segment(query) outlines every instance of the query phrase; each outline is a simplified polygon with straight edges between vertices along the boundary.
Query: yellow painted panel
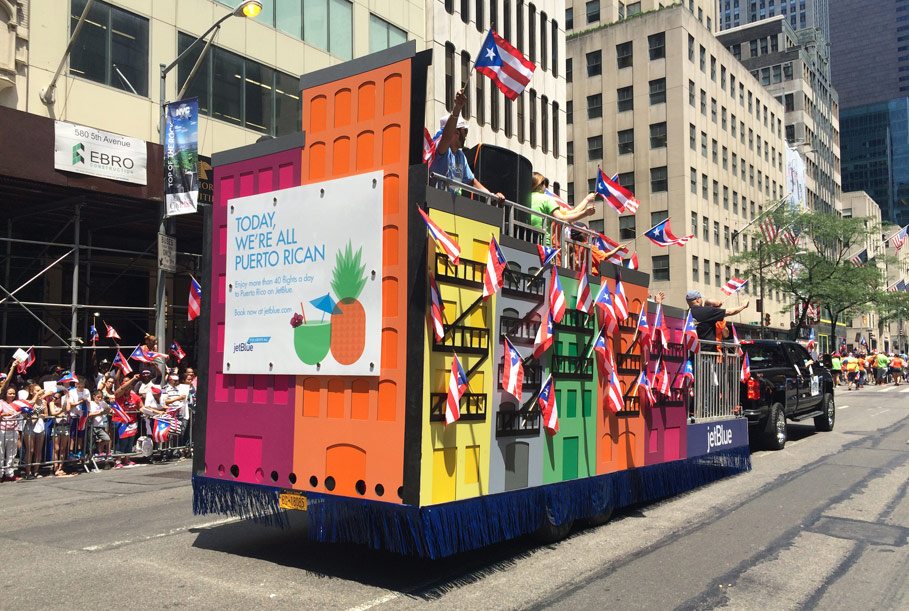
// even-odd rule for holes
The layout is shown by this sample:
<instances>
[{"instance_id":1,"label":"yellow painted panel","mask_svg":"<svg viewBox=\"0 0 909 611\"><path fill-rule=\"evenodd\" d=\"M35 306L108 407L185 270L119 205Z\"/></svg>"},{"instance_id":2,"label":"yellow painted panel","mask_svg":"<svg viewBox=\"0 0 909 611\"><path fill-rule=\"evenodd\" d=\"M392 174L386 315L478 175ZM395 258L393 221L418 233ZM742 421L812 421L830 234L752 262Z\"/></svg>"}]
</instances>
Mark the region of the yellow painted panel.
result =
<instances>
[{"instance_id":1,"label":"yellow painted panel","mask_svg":"<svg viewBox=\"0 0 909 611\"><path fill-rule=\"evenodd\" d=\"M468 320L469 326L482 328L486 327L486 322L487 318L486 314L487 310L487 306L484 305L477 308L469 315ZM465 308L469 305L470 304L466 304Z\"/></svg>"},{"instance_id":2,"label":"yellow painted panel","mask_svg":"<svg viewBox=\"0 0 909 611\"><path fill-rule=\"evenodd\" d=\"M474 373L469 379L469 386L472 393L483 393L487 392L485 385L485 372L481 369Z\"/></svg>"},{"instance_id":3,"label":"yellow painted panel","mask_svg":"<svg viewBox=\"0 0 909 611\"><path fill-rule=\"evenodd\" d=\"M457 456L457 448L453 447L448 447L433 450L433 466L432 503L441 503L455 500L456 496L456 480L455 480Z\"/></svg>"},{"instance_id":4,"label":"yellow painted panel","mask_svg":"<svg viewBox=\"0 0 909 611\"><path fill-rule=\"evenodd\" d=\"M489 241L483 241L475 239L473 241L473 249L470 258L475 261L485 264L487 260L489 248Z\"/></svg>"},{"instance_id":5,"label":"yellow painted panel","mask_svg":"<svg viewBox=\"0 0 909 611\"><path fill-rule=\"evenodd\" d=\"M465 449L464 484L475 484L479 482L480 470L480 445L468 446Z\"/></svg>"}]
</instances>

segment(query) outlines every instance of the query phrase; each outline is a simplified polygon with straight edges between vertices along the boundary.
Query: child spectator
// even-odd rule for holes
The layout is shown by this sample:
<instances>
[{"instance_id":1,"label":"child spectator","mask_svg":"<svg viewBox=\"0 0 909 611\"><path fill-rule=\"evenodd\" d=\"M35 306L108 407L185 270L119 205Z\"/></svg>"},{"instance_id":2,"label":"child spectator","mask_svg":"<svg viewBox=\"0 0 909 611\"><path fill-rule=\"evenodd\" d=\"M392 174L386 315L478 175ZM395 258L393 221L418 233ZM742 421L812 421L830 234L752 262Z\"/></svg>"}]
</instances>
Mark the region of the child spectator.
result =
<instances>
[{"instance_id":1,"label":"child spectator","mask_svg":"<svg viewBox=\"0 0 909 611\"><path fill-rule=\"evenodd\" d=\"M2 481L14 481L21 479L14 475L13 462L17 454L19 415L12 403L16 400L17 394L15 387L7 387L8 376L0 388L6 389L4 399L0 399L0 470L2 470Z\"/></svg>"},{"instance_id":2,"label":"child spectator","mask_svg":"<svg viewBox=\"0 0 909 611\"><path fill-rule=\"evenodd\" d=\"M52 428L51 435L53 442L53 474L58 477L66 475L63 469L63 462L69 453L70 431L69 405L65 404L60 393L53 393L52 397L48 402L48 413L51 417Z\"/></svg>"},{"instance_id":3,"label":"child spectator","mask_svg":"<svg viewBox=\"0 0 909 611\"><path fill-rule=\"evenodd\" d=\"M106 416L110 411L110 407L103 399L103 392L97 389L93 394L89 406L88 416L92 439L96 447L96 454L102 456L107 456L110 452L110 438L106 430L107 423Z\"/></svg>"}]
</instances>

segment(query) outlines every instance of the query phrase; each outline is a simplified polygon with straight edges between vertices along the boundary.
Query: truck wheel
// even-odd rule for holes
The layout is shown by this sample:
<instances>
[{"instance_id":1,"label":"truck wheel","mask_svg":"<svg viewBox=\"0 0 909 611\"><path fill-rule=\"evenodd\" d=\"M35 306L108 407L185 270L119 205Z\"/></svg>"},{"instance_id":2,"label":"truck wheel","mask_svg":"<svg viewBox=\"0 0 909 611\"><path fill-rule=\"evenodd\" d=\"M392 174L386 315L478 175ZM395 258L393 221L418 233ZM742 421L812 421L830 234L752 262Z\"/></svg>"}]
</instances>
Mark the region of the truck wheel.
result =
<instances>
[{"instance_id":1,"label":"truck wheel","mask_svg":"<svg viewBox=\"0 0 909 611\"><path fill-rule=\"evenodd\" d=\"M828 432L833 430L835 422L835 403L833 397L830 393L825 393L821 404L825 414L814 418L815 427L817 431Z\"/></svg>"},{"instance_id":2,"label":"truck wheel","mask_svg":"<svg viewBox=\"0 0 909 611\"><path fill-rule=\"evenodd\" d=\"M559 541L565 538L569 533L573 524L573 520L568 520L561 524L557 525L551 523L548 519L544 519L543 523L533 534L533 538L537 541L544 544L551 544Z\"/></svg>"},{"instance_id":3,"label":"truck wheel","mask_svg":"<svg viewBox=\"0 0 909 611\"><path fill-rule=\"evenodd\" d=\"M783 407L780 403L775 403L771 405L770 412L763 438L764 443L767 448L773 450L782 450L787 440L787 427L786 418Z\"/></svg>"},{"instance_id":4,"label":"truck wheel","mask_svg":"<svg viewBox=\"0 0 909 611\"><path fill-rule=\"evenodd\" d=\"M611 518L613 514L613 507L610 506L598 513L584 519L584 524L591 527L597 527L606 524Z\"/></svg>"}]
</instances>

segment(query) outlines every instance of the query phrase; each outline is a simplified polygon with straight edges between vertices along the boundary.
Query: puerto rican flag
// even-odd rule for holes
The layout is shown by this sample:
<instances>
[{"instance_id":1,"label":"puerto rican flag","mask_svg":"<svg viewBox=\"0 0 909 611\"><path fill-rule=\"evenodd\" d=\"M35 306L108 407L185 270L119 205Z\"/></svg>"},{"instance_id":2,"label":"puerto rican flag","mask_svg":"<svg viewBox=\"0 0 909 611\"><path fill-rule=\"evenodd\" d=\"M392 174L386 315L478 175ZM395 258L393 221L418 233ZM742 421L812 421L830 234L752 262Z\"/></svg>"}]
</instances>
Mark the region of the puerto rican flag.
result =
<instances>
[{"instance_id":1,"label":"puerto rican flag","mask_svg":"<svg viewBox=\"0 0 909 611\"><path fill-rule=\"evenodd\" d=\"M638 258L636 250L629 259L627 264L627 268L636 270L639 269L639 265Z\"/></svg>"},{"instance_id":2,"label":"puerto rican flag","mask_svg":"<svg viewBox=\"0 0 909 611\"><path fill-rule=\"evenodd\" d=\"M191 275L190 278L191 283L188 298L188 320L191 321L200 316L201 312L201 294L202 290L200 284Z\"/></svg>"},{"instance_id":3,"label":"puerto rican flag","mask_svg":"<svg viewBox=\"0 0 909 611\"><path fill-rule=\"evenodd\" d=\"M669 331L664 318L662 310L662 304L657 304L657 310L654 325L652 343L656 343L658 335L663 349L668 349L669 337Z\"/></svg>"},{"instance_id":4,"label":"puerto rican flag","mask_svg":"<svg viewBox=\"0 0 909 611\"><path fill-rule=\"evenodd\" d=\"M19 399L15 399L10 405L18 412L26 414L32 414L34 411L34 406L30 401Z\"/></svg>"},{"instance_id":5,"label":"puerto rican flag","mask_svg":"<svg viewBox=\"0 0 909 611\"><path fill-rule=\"evenodd\" d=\"M677 238L672 234L669 223L669 217L643 234L650 239L653 243L661 247L667 247L671 245L682 246L695 236L693 235Z\"/></svg>"},{"instance_id":6,"label":"puerto rican flag","mask_svg":"<svg viewBox=\"0 0 909 611\"><path fill-rule=\"evenodd\" d=\"M132 417L119 402L119 400L115 400L109 404L112 414L112 420L116 422L127 423L134 421Z\"/></svg>"},{"instance_id":7,"label":"puerto rican flag","mask_svg":"<svg viewBox=\"0 0 909 611\"><path fill-rule=\"evenodd\" d=\"M551 375L549 375L542 385L538 398L538 404L540 408L543 419L543 425L549 435L553 436L559 431L558 412L554 388L554 383Z\"/></svg>"},{"instance_id":8,"label":"puerto rican flag","mask_svg":"<svg viewBox=\"0 0 909 611\"><path fill-rule=\"evenodd\" d=\"M434 136L430 136L430 133L428 129L424 127L423 152L423 163L430 163L434 157L436 152L437 146L442 134L443 129L439 129Z\"/></svg>"},{"instance_id":9,"label":"puerto rican flag","mask_svg":"<svg viewBox=\"0 0 909 611\"><path fill-rule=\"evenodd\" d=\"M815 331L812 327L807 345L807 350L812 351L816 346L816 342Z\"/></svg>"},{"instance_id":10,"label":"puerto rican flag","mask_svg":"<svg viewBox=\"0 0 909 611\"><path fill-rule=\"evenodd\" d=\"M730 322L729 324L730 328L730 333L734 343L737 345L737 354L741 355L743 352L741 348L741 343L739 339L735 328L734 323Z\"/></svg>"},{"instance_id":11,"label":"puerto rican flag","mask_svg":"<svg viewBox=\"0 0 909 611\"><path fill-rule=\"evenodd\" d=\"M63 385L70 384L70 383L74 384L78 382L77 377L71 372L66 372L63 377L58 380L58 384Z\"/></svg>"},{"instance_id":12,"label":"puerto rican flag","mask_svg":"<svg viewBox=\"0 0 909 611\"><path fill-rule=\"evenodd\" d=\"M118 434L120 439L123 439L136 436L138 428L138 422L130 422L128 423L120 423L118 427Z\"/></svg>"},{"instance_id":13,"label":"puerto rican flag","mask_svg":"<svg viewBox=\"0 0 909 611\"><path fill-rule=\"evenodd\" d=\"M684 368L678 382L678 388L683 388L687 385L693 384L694 378L693 365L690 359L685 362Z\"/></svg>"},{"instance_id":14,"label":"puerto rican flag","mask_svg":"<svg viewBox=\"0 0 909 611\"><path fill-rule=\"evenodd\" d=\"M654 372L653 383L653 390L662 395L667 396L671 395L671 381L665 366L663 366L660 359L658 359Z\"/></svg>"},{"instance_id":15,"label":"puerto rican flag","mask_svg":"<svg viewBox=\"0 0 909 611\"><path fill-rule=\"evenodd\" d=\"M578 282L578 288L575 309L584 312L589 315L592 311L592 304L588 281L587 278L587 271L586 262L583 263Z\"/></svg>"},{"instance_id":16,"label":"puerto rican flag","mask_svg":"<svg viewBox=\"0 0 909 611\"><path fill-rule=\"evenodd\" d=\"M605 257L606 253L620 245L618 243L612 240L600 232L593 240L593 248L601 252L601 256ZM628 253L627 248L623 247L608 259L609 262L617 265L621 265L624 257Z\"/></svg>"},{"instance_id":17,"label":"puerto rican flag","mask_svg":"<svg viewBox=\"0 0 909 611\"><path fill-rule=\"evenodd\" d=\"M546 352L553 342L553 320L551 312L547 311L545 324L542 319L534 341L534 349L533 354L534 358L539 359Z\"/></svg>"},{"instance_id":18,"label":"puerto rican flag","mask_svg":"<svg viewBox=\"0 0 909 611\"><path fill-rule=\"evenodd\" d=\"M117 331L110 325L104 323L106 327L106 338L121 339L121 338Z\"/></svg>"},{"instance_id":19,"label":"puerto rican flag","mask_svg":"<svg viewBox=\"0 0 909 611\"><path fill-rule=\"evenodd\" d=\"M164 354L151 351L146 351L143 346L139 345L133 351L128 358L147 363L153 363L156 358L163 357L167 358Z\"/></svg>"},{"instance_id":20,"label":"puerto rican flag","mask_svg":"<svg viewBox=\"0 0 909 611\"><path fill-rule=\"evenodd\" d=\"M490 29L476 58L475 67L476 71L489 77L509 100L515 100L522 93L529 83L535 70L535 64L524 57L521 52L500 36L494 31Z\"/></svg>"},{"instance_id":21,"label":"puerto rican flag","mask_svg":"<svg viewBox=\"0 0 909 611\"><path fill-rule=\"evenodd\" d=\"M553 259L560 253L559 249L541 245L537 245L538 253L540 258L541 264L541 268L544 267L553 261Z\"/></svg>"},{"instance_id":22,"label":"puerto rican flag","mask_svg":"<svg viewBox=\"0 0 909 611\"><path fill-rule=\"evenodd\" d=\"M605 339L605 335L600 332L593 347L593 349L597 356L598 371L600 378L604 380L608 379L611 374L617 372L616 364L612 353Z\"/></svg>"},{"instance_id":23,"label":"puerto rican flag","mask_svg":"<svg viewBox=\"0 0 909 611\"><path fill-rule=\"evenodd\" d=\"M624 410L624 399L618 377L614 369L610 374L608 379L607 402L607 407L613 412L618 412Z\"/></svg>"},{"instance_id":24,"label":"puerto rican flag","mask_svg":"<svg viewBox=\"0 0 909 611\"><path fill-rule=\"evenodd\" d=\"M570 210L571 206L557 194L552 191L547 187L544 190L544 194L548 196L558 205L563 209Z\"/></svg>"},{"instance_id":25,"label":"puerto rican flag","mask_svg":"<svg viewBox=\"0 0 909 611\"><path fill-rule=\"evenodd\" d=\"M724 294L729 295L733 294L743 288L748 282L747 280L743 280L739 278L734 277L725 283L720 289Z\"/></svg>"},{"instance_id":26,"label":"puerto rican flag","mask_svg":"<svg viewBox=\"0 0 909 611\"><path fill-rule=\"evenodd\" d=\"M127 360L123 356L121 352L118 349L112 363L112 367L117 367L122 373L125 376L129 374L133 371Z\"/></svg>"},{"instance_id":27,"label":"puerto rican flag","mask_svg":"<svg viewBox=\"0 0 909 611\"><path fill-rule=\"evenodd\" d=\"M461 250L457 242L455 241L431 219L422 209L418 208L418 211L426 224L429 232L432 237L447 255L454 265L459 265L459 257Z\"/></svg>"},{"instance_id":28,"label":"puerto rican flag","mask_svg":"<svg viewBox=\"0 0 909 611\"><path fill-rule=\"evenodd\" d=\"M639 207L639 203L631 192L619 185L615 178L611 179L605 175L602 169L598 169L598 174L596 184L596 193L600 195L619 213L629 212L634 214Z\"/></svg>"},{"instance_id":29,"label":"puerto rican flag","mask_svg":"<svg viewBox=\"0 0 909 611\"><path fill-rule=\"evenodd\" d=\"M549 296L550 312L555 323L560 323L566 311L566 299L560 283L556 267L552 267L552 271L549 292Z\"/></svg>"},{"instance_id":30,"label":"puerto rican flag","mask_svg":"<svg viewBox=\"0 0 909 611\"><path fill-rule=\"evenodd\" d=\"M16 367L19 374L26 374L29 367L34 364L35 360L35 355L34 348L30 347L27 352L27 357L24 361L17 363Z\"/></svg>"},{"instance_id":31,"label":"puerto rican flag","mask_svg":"<svg viewBox=\"0 0 909 611\"><path fill-rule=\"evenodd\" d=\"M505 351L504 358L504 366L502 382L502 389L513 396L520 403L522 399L522 388L524 375L522 358L520 354L510 341L505 337L504 342Z\"/></svg>"},{"instance_id":32,"label":"puerto rican flag","mask_svg":"<svg viewBox=\"0 0 909 611\"><path fill-rule=\"evenodd\" d=\"M94 324L91 324L89 331L89 338L91 343L97 342L100 338L99 334Z\"/></svg>"},{"instance_id":33,"label":"puerto rican flag","mask_svg":"<svg viewBox=\"0 0 909 611\"><path fill-rule=\"evenodd\" d=\"M167 442L169 434L171 431L174 421L170 419L160 418L154 420L154 425L152 429L152 438L154 442L162 443Z\"/></svg>"},{"instance_id":34,"label":"puerto rican flag","mask_svg":"<svg viewBox=\"0 0 909 611\"><path fill-rule=\"evenodd\" d=\"M493 236L489 244L487 260L484 276L483 300L487 299L504 286L504 270L507 264L507 260L504 256L496 240Z\"/></svg>"},{"instance_id":35,"label":"puerto rican flag","mask_svg":"<svg viewBox=\"0 0 909 611\"><path fill-rule=\"evenodd\" d=\"M603 279L601 288L594 302L594 306L596 307L599 314L601 328L605 329L606 332L611 333L615 332L618 328L618 320L616 316L608 285L605 279Z\"/></svg>"},{"instance_id":36,"label":"puerto rican flag","mask_svg":"<svg viewBox=\"0 0 909 611\"><path fill-rule=\"evenodd\" d=\"M444 306L438 286L432 273L430 273L429 282L431 300L430 317L434 336L436 342L442 341L445 334L444 325Z\"/></svg>"},{"instance_id":37,"label":"puerto rican flag","mask_svg":"<svg viewBox=\"0 0 909 611\"><path fill-rule=\"evenodd\" d=\"M646 398L649 406L654 406L655 400L652 391L652 387L647 375L645 367L640 373L638 380L632 395L637 395L642 402Z\"/></svg>"},{"instance_id":38,"label":"puerto rican flag","mask_svg":"<svg viewBox=\"0 0 909 611\"><path fill-rule=\"evenodd\" d=\"M174 339L171 344L168 352L176 358L178 362L182 361L182 360L186 355L181 346Z\"/></svg>"},{"instance_id":39,"label":"puerto rican flag","mask_svg":"<svg viewBox=\"0 0 909 611\"><path fill-rule=\"evenodd\" d=\"M645 347L649 347L651 343L651 328L648 322L646 314L646 302L641 304L637 325L637 332L640 338L641 345Z\"/></svg>"},{"instance_id":40,"label":"puerto rican flag","mask_svg":"<svg viewBox=\"0 0 909 611\"><path fill-rule=\"evenodd\" d=\"M891 243L894 247L898 253L900 249L907 240L907 230L909 230L909 226L902 228L899 232L890 239Z\"/></svg>"},{"instance_id":41,"label":"puerto rican flag","mask_svg":"<svg viewBox=\"0 0 909 611\"><path fill-rule=\"evenodd\" d=\"M615 272L615 290L614 309L617 319L621 321L628 317L629 312L626 294L624 290L619 269L617 268Z\"/></svg>"},{"instance_id":42,"label":"puerto rican flag","mask_svg":"<svg viewBox=\"0 0 909 611\"><path fill-rule=\"evenodd\" d=\"M449 384L446 405L445 421L446 425L455 422L460 418L459 405L461 399L468 385L467 377L456 354L453 354L452 364L449 379Z\"/></svg>"},{"instance_id":43,"label":"puerto rican flag","mask_svg":"<svg viewBox=\"0 0 909 611\"><path fill-rule=\"evenodd\" d=\"M740 377L740 381L744 383L748 381L751 377L750 368L749 358L746 352L743 357L741 374Z\"/></svg>"},{"instance_id":44,"label":"puerto rican flag","mask_svg":"<svg viewBox=\"0 0 909 611\"><path fill-rule=\"evenodd\" d=\"M690 351L698 354L700 348L699 343L699 338L697 334L697 330L691 312L689 311L686 318L683 333L683 343L685 351Z\"/></svg>"}]
</instances>

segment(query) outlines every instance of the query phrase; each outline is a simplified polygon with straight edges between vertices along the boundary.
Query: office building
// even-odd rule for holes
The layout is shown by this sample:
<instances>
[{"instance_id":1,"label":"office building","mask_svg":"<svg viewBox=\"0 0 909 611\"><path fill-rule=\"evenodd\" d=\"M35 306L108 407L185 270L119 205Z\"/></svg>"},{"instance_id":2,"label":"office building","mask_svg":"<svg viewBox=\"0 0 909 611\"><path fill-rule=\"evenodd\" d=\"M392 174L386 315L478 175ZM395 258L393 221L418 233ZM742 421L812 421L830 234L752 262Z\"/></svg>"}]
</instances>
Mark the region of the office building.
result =
<instances>
[{"instance_id":1,"label":"office building","mask_svg":"<svg viewBox=\"0 0 909 611\"><path fill-rule=\"evenodd\" d=\"M830 41L829 9L828 0L717 0L719 30L725 30L753 23L777 16L783 16L794 30L800 30L808 28L820 30L826 40ZM860 10L863 20L867 11L867 3L860 5L856 2L856 8Z\"/></svg>"},{"instance_id":2,"label":"office building","mask_svg":"<svg viewBox=\"0 0 909 611\"><path fill-rule=\"evenodd\" d=\"M709 7L675 5L661 9L655 5L640 8L655 11L632 19L615 20L617 13L601 16L607 26L569 34L568 57L573 67L569 88L573 109L569 127L571 190L575 199L592 190L598 166L636 194L641 203L636 214L617 214L611 207L598 204L603 210L602 221L592 223L611 237L636 249L642 270L651 273L651 292L664 291L670 304L682 305L687 289L698 289L709 297L724 298L719 288L732 277L742 277L741 270L727 263L728 257L746 247L757 248L760 240L752 235L758 228L752 223L768 204L779 200L785 193L783 107L717 39L708 28ZM668 216L675 236L695 235L684 247L658 248L642 233ZM731 305L750 298L753 304L738 319L757 323L757 279L752 279L746 289L726 301ZM779 313L784 296L767 293L764 311L771 315L771 327L788 328L790 318Z\"/></svg>"}]
</instances>

